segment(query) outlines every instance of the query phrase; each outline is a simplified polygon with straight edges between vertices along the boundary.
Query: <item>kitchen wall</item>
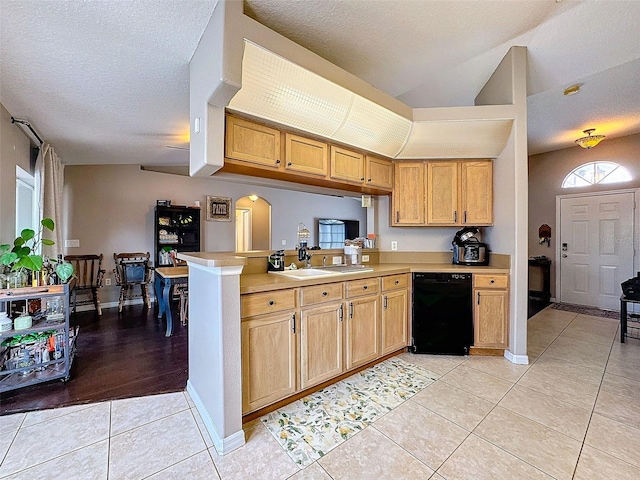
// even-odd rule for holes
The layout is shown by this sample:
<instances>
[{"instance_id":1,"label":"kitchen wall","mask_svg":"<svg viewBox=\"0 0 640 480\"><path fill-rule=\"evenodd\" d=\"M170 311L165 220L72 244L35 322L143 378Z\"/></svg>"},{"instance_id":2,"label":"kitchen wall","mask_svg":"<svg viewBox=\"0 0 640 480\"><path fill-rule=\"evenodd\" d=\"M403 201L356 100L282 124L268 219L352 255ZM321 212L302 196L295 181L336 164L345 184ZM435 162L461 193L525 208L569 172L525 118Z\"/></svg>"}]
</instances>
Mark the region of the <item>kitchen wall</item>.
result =
<instances>
[{"instance_id":1,"label":"kitchen wall","mask_svg":"<svg viewBox=\"0 0 640 480\"><path fill-rule=\"evenodd\" d=\"M366 210L354 199L218 180L214 178L198 178L141 170L137 165L94 165L80 166L68 165L65 170L65 207L67 218L65 239L79 239L80 248L65 248L65 254L103 253L105 257L104 265L108 277L113 278L113 252L148 251L153 254L154 210L157 199L170 199L174 205L192 205L198 199L202 206L202 251L233 251L235 247L235 221L227 222L206 221L206 195L231 197L234 202L245 195L256 194L272 204L272 249L294 249L296 244L297 223L304 222L312 233L310 245L316 244L315 219L330 217L359 220L362 232L366 232ZM103 293L103 301L116 301L117 289L106 287ZM286 241L286 246L281 246L282 240Z\"/></svg>"},{"instance_id":2,"label":"kitchen wall","mask_svg":"<svg viewBox=\"0 0 640 480\"><path fill-rule=\"evenodd\" d=\"M544 255L552 259L551 272L551 296L556 297L556 287L555 280L558 243L559 241L556 229L556 196L561 195L617 190L640 187L640 134L613 139L606 139L594 148L587 151L577 146L529 157L529 218L528 239L530 256ZM628 169L634 180L630 182L624 183L565 189L561 188L562 180L575 168L583 164L595 161L609 161L617 163ZM538 229L542 224L548 224L552 230L550 246L539 244ZM636 235L640 234L636 227Z\"/></svg>"},{"instance_id":3,"label":"kitchen wall","mask_svg":"<svg viewBox=\"0 0 640 480\"><path fill-rule=\"evenodd\" d=\"M11 123L11 115L0 103L0 244L8 243L12 244L16 236L15 228L16 172L16 165L30 173L30 140L17 125Z\"/></svg>"}]
</instances>

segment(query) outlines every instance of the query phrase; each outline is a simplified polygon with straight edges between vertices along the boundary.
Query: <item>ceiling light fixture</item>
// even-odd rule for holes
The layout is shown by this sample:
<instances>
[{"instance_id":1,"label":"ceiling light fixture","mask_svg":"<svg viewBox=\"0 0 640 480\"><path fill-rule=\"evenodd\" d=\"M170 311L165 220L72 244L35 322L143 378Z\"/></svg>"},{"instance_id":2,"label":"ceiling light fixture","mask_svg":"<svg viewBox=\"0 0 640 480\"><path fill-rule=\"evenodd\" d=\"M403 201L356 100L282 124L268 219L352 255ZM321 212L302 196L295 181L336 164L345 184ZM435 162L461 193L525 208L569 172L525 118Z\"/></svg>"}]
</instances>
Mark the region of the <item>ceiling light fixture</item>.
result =
<instances>
[{"instance_id":1,"label":"ceiling light fixture","mask_svg":"<svg viewBox=\"0 0 640 480\"><path fill-rule=\"evenodd\" d=\"M606 137L603 135L590 135L596 130L592 128L593 129L588 129L583 131L587 136L575 140L576 143L583 148L590 149L594 147L602 141Z\"/></svg>"},{"instance_id":2,"label":"ceiling light fixture","mask_svg":"<svg viewBox=\"0 0 640 480\"><path fill-rule=\"evenodd\" d=\"M259 197L257 195L253 194L249 195L248 198L249 198L251 202L256 202Z\"/></svg>"},{"instance_id":3,"label":"ceiling light fixture","mask_svg":"<svg viewBox=\"0 0 640 480\"><path fill-rule=\"evenodd\" d=\"M564 93L565 96L568 96L573 95L579 92L581 85L579 84L575 84L565 89L563 93Z\"/></svg>"}]
</instances>

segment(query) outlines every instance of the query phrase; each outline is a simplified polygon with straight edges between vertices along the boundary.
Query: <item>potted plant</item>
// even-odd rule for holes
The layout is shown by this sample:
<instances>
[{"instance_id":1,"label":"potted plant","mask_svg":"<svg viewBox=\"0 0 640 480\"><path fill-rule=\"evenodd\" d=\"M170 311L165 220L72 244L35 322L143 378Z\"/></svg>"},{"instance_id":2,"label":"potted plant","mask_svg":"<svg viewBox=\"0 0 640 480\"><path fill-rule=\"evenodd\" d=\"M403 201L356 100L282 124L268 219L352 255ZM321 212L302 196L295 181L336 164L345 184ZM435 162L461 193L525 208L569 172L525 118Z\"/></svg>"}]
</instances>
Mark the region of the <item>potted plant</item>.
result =
<instances>
[{"instance_id":1,"label":"potted plant","mask_svg":"<svg viewBox=\"0 0 640 480\"><path fill-rule=\"evenodd\" d=\"M38 275L34 272L41 272L46 261L41 254L37 253L42 245L53 246L55 242L43 236L45 230L54 231L55 226L54 221L50 218L44 218L41 222L41 229L37 232L31 229L24 229L21 233L14 241L13 247L9 244L4 244L0 245L0 264L11 272L16 272L20 275L30 271L34 275ZM55 272L62 283L66 283L73 275L74 271L73 266L69 263L58 261L55 267Z\"/></svg>"}]
</instances>

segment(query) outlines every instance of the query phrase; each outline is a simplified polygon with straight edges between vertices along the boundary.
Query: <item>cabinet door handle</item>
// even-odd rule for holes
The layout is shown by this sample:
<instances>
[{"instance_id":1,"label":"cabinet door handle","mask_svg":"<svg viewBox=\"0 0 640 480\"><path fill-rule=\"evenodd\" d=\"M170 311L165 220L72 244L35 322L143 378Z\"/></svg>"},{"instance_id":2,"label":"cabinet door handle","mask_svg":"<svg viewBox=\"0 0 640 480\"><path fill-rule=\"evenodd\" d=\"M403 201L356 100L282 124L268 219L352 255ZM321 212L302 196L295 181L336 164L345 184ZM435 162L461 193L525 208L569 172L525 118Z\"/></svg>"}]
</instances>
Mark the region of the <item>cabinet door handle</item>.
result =
<instances>
[{"instance_id":1,"label":"cabinet door handle","mask_svg":"<svg viewBox=\"0 0 640 480\"><path fill-rule=\"evenodd\" d=\"M397 211L396 214L396 223L399 223L399 211Z\"/></svg>"},{"instance_id":2,"label":"cabinet door handle","mask_svg":"<svg viewBox=\"0 0 640 480\"><path fill-rule=\"evenodd\" d=\"M465 209L464 214L464 223L467 223L467 212Z\"/></svg>"},{"instance_id":3,"label":"cabinet door handle","mask_svg":"<svg viewBox=\"0 0 640 480\"><path fill-rule=\"evenodd\" d=\"M296 331L296 317L295 313L293 314L292 315L292 331L295 335Z\"/></svg>"},{"instance_id":4,"label":"cabinet door handle","mask_svg":"<svg viewBox=\"0 0 640 480\"><path fill-rule=\"evenodd\" d=\"M354 303L350 302L349 307L349 318L353 318L353 304Z\"/></svg>"},{"instance_id":5,"label":"cabinet door handle","mask_svg":"<svg viewBox=\"0 0 640 480\"><path fill-rule=\"evenodd\" d=\"M370 178L368 178L367 182L371 182L373 180Z\"/></svg>"},{"instance_id":6,"label":"cabinet door handle","mask_svg":"<svg viewBox=\"0 0 640 480\"><path fill-rule=\"evenodd\" d=\"M292 166L292 162L288 162L287 165L287 166L291 167L289 166Z\"/></svg>"},{"instance_id":7,"label":"cabinet door handle","mask_svg":"<svg viewBox=\"0 0 640 480\"><path fill-rule=\"evenodd\" d=\"M383 308L386 310L388 307L388 298L385 294L384 299Z\"/></svg>"},{"instance_id":8,"label":"cabinet door handle","mask_svg":"<svg viewBox=\"0 0 640 480\"><path fill-rule=\"evenodd\" d=\"M364 181L366 179L363 177L361 177L360 181Z\"/></svg>"},{"instance_id":9,"label":"cabinet door handle","mask_svg":"<svg viewBox=\"0 0 640 480\"><path fill-rule=\"evenodd\" d=\"M478 292L477 295L477 304L480 305L480 292Z\"/></svg>"},{"instance_id":10,"label":"cabinet door handle","mask_svg":"<svg viewBox=\"0 0 640 480\"><path fill-rule=\"evenodd\" d=\"M343 320L343 306L341 303L339 313L339 319L341 323Z\"/></svg>"},{"instance_id":11,"label":"cabinet door handle","mask_svg":"<svg viewBox=\"0 0 640 480\"><path fill-rule=\"evenodd\" d=\"M454 211L454 223L457 223L457 211Z\"/></svg>"},{"instance_id":12,"label":"cabinet door handle","mask_svg":"<svg viewBox=\"0 0 640 480\"><path fill-rule=\"evenodd\" d=\"M281 162L281 160L280 159L276 159L275 163L278 164L282 163Z\"/></svg>"}]
</instances>

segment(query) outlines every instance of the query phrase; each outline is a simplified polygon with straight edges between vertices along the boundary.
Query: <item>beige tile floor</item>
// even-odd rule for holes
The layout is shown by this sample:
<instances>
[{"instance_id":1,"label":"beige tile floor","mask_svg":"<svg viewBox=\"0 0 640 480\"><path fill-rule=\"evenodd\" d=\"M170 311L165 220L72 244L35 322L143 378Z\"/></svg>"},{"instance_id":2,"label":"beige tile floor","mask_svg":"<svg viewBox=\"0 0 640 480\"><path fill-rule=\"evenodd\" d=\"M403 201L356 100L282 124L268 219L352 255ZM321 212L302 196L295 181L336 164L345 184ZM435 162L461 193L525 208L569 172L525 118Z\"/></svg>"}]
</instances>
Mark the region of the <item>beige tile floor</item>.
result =
<instances>
[{"instance_id":1,"label":"beige tile floor","mask_svg":"<svg viewBox=\"0 0 640 480\"><path fill-rule=\"evenodd\" d=\"M186 392L123 400L0 417L0 479L144 479L337 479L552 479L640 479L640 340L619 344L617 321L547 309L528 321L530 365L514 365L499 357L454 357L404 354L400 357L439 375L439 379L304 469L299 468L259 420L245 426L247 445L223 457L218 456Z\"/></svg>"}]
</instances>

